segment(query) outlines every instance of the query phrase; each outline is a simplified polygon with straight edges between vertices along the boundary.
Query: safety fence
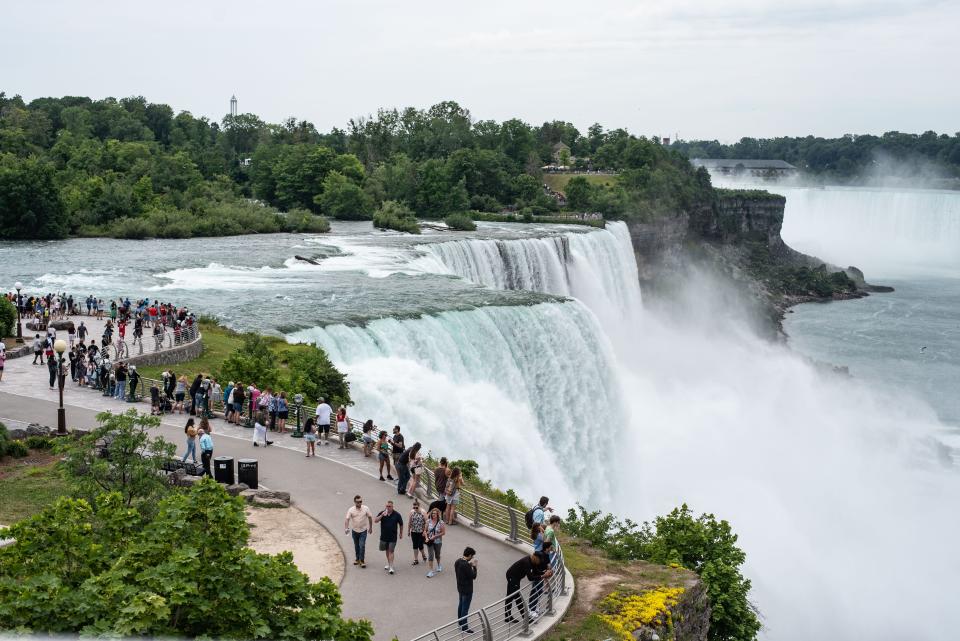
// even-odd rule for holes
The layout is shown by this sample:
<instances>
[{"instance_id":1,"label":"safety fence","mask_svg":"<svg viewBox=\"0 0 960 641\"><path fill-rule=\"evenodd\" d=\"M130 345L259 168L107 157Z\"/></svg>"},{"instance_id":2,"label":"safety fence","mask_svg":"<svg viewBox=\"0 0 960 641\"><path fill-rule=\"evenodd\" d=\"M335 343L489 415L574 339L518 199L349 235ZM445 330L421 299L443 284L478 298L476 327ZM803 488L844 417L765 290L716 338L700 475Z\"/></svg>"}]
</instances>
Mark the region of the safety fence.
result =
<instances>
[{"instance_id":1,"label":"safety fence","mask_svg":"<svg viewBox=\"0 0 960 641\"><path fill-rule=\"evenodd\" d=\"M551 617L555 615L554 603L557 598L567 594L568 590L563 553L559 546L550 557L551 576L529 584L500 600L470 612L464 619L458 619L416 637L413 641L446 641L463 638L471 630L481 633L484 641L507 641L516 637L526 637L532 635L531 626L542 617ZM486 527L504 535L506 540L512 543L520 543L519 532L520 524L525 524L525 514L517 510L462 488L460 488L460 501L457 506L458 513L469 520L472 527ZM428 499L439 499L433 470L423 466L420 485Z\"/></svg>"}]
</instances>

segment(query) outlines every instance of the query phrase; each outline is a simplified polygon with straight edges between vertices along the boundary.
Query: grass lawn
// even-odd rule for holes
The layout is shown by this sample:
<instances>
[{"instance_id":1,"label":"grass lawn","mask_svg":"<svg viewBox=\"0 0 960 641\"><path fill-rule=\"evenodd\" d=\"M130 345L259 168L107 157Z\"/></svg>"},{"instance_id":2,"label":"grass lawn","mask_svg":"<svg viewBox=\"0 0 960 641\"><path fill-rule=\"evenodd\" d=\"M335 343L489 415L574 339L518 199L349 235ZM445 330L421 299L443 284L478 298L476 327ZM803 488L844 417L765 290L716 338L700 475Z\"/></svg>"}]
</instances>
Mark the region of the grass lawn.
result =
<instances>
[{"instance_id":1,"label":"grass lawn","mask_svg":"<svg viewBox=\"0 0 960 641\"><path fill-rule=\"evenodd\" d=\"M586 178L589 183L596 185L614 185L616 181L616 176L612 174L543 174L543 181L554 191L565 192L566 185L573 177L578 176Z\"/></svg>"},{"instance_id":2,"label":"grass lawn","mask_svg":"<svg viewBox=\"0 0 960 641\"><path fill-rule=\"evenodd\" d=\"M216 370L229 354L242 345L243 341L242 335L212 322L201 320L199 324L203 343L203 353L196 359L171 366L138 366L139 373L144 377L159 379L163 371L172 369L179 375L185 373L190 380L198 373L208 374Z\"/></svg>"},{"instance_id":3,"label":"grass lawn","mask_svg":"<svg viewBox=\"0 0 960 641\"><path fill-rule=\"evenodd\" d=\"M199 373L206 375L214 374L224 361L232 352L241 347L244 341L244 335L224 327L212 321L201 320L199 324L203 343L203 351L199 358L174 365L138 366L139 375L149 378L160 379L164 370L173 370L177 376L185 375L190 382ZM290 344L279 337L263 336L277 356L277 364L283 371L288 356L298 351L308 350L308 346Z\"/></svg>"},{"instance_id":4,"label":"grass lawn","mask_svg":"<svg viewBox=\"0 0 960 641\"><path fill-rule=\"evenodd\" d=\"M5 458L0 461L0 523L10 525L36 513L67 493L67 486L56 471L54 457L47 452L41 453L33 450L30 459L45 459L43 464L33 465L22 459Z\"/></svg>"}]
</instances>

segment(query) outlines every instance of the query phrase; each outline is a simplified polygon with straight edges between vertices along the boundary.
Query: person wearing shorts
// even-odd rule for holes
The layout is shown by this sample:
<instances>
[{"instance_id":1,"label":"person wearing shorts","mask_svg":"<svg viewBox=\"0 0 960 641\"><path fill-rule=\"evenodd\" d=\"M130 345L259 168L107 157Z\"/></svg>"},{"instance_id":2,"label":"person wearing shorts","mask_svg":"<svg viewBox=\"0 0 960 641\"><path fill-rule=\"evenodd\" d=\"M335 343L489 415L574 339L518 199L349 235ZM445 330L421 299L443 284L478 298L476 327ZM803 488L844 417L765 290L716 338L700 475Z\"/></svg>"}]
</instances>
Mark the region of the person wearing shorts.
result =
<instances>
[{"instance_id":1,"label":"person wearing shorts","mask_svg":"<svg viewBox=\"0 0 960 641\"><path fill-rule=\"evenodd\" d=\"M403 521L402 517L394 508L393 501L387 501L385 508L375 517L374 522L381 524L381 529L379 550L385 552L387 564L383 568L391 575L395 574L394 563L394 553L398 539L402 539L403 533Z\"/></svg>"},{"instance_id":2,"label":"person wearing shorts","mask_svg":"<svg viewBox=\"0 0 960 641\"><path fill-rule=\"evenodd\" d=\"M306 457L315 456L315 445L317 438L315 424L315 417L308 417L303 429L304 433L304 440L306 444Z\"/></svg>"},{"instance_id":3,"label":"person wearing shorts","mask_svg":"<svg viewBox=\"0 0 960 641\"><path fill-rule=\"evenodd\" d=\"M412 565L418 565L421 557L425 563L427 559L424 549L425 539L424 531L426 523L426 513L422 510L418 499L414 499L411 511L408 516L408 535L411 539L412 543L414 559Z\"/></svg>"},{"instance_id":4,"label":"person wearing shorts","mask_svg":"<svg viewBox=\"0 0 960 641\"><path fill-rule=\"evenodd\" d=\"M429 570L427 574L427 578L431 578L442 571L441 558L442 538L445 533L445 525L439 509L434 508L430 513L425 524L425 537L429 555L428 560L428 564ZM434 571L434 560L436 560L436 571Z\"/></svg>"},{"instance_id":5,"label":"person wearing shorts","mask_svg":"<svg viewBox=\"0 0 960 641\"><path fill-rule=\"evenodd\" d=\"M328 445L330 428L330 422L332 411L331 406L325 402L325 399L321 397L316 408L315 413L318 437L322 432L324 445Z\"/></svg>"}]
</instances>

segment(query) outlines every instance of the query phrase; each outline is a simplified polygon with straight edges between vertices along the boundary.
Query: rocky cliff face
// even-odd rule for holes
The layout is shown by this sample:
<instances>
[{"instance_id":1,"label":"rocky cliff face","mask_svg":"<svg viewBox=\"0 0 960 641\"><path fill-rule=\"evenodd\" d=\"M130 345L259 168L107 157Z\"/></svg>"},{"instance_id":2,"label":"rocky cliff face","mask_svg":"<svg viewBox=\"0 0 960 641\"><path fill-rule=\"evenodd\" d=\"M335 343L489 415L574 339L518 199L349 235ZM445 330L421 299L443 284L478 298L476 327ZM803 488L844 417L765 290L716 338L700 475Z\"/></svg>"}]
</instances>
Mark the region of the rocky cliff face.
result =
<instances>
[{"instance_id":1,"label":"rocky cliff face","mask_svg":"<svg viewBox=\"0 0 960 641\"><path fill-rule=\"evenodd\" d=\"M628 221L642 286L654 299L667 297L695 270L705 271L726 281L743 294L742 299L761 321L757 328L773 336L782 336L781 321L786 308L799 302L864 296L869 291L883 291L866 284L857 268L842 269L793 250L781 238L786 198L763 191L718 190L715 200L695 208L691 212L665 216L653 222Z\"/></svg>"}]
</instances>

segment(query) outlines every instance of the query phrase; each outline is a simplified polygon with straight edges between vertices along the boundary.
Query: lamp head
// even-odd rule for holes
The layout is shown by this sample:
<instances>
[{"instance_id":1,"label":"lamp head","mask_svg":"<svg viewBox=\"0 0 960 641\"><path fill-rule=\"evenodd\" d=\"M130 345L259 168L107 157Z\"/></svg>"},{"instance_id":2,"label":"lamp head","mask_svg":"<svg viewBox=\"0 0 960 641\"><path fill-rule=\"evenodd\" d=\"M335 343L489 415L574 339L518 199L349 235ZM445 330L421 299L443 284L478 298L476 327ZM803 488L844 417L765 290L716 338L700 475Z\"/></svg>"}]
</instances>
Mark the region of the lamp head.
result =
<instances>
[{"instance_id":1,"label":"lamp head","mask_svg":"<svg viewBox=\"0 0 960 641\"><path fill-rule=\"evenodd\" d=\"M22 289L22 283L18 281L14 284L15 288L18 291Z\"/></svg>"},{"instance_id":2,"label":"lamp head","mask_svg":"<svg viewBox=\"0 0 960 641\"><path fill-rule=\"evenodd\" d=\"M298 405L302 404L303 400L303 395L298 393L298 394L294 395L294 402Z\"/></svg>"},{"instance_id":3,"label":"lamp head","mask_svg":"<svg viewBox=\"0 0 960 641\"><path fill-rule=\"evenodd\" d=\"M54 350L57 354L62 355L66 351L67 347L67 343L62 339L57 339L54 344Z\"/></svg>"}]
</instances>

